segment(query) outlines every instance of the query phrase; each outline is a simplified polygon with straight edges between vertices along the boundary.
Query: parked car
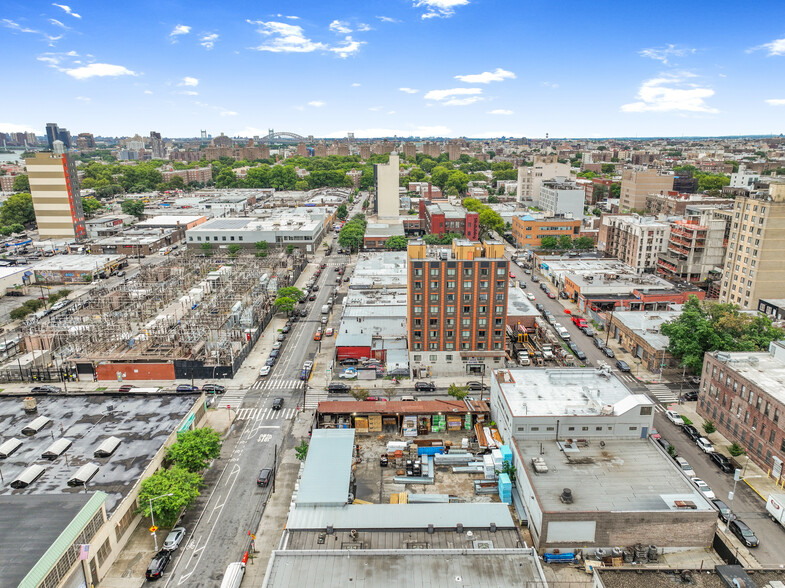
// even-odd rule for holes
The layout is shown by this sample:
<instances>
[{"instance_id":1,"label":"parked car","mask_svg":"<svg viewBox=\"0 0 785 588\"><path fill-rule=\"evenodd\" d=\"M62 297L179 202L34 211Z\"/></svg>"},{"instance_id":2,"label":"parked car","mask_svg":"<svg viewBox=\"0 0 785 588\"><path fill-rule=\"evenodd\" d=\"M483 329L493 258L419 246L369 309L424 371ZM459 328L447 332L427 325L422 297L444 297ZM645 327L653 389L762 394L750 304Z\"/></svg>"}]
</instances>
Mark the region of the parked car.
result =
<instances>
[{"instance_id":1,"label":"parked car","mask_svg":"<svg viewBox=\"0 0 785 588\"><path fill-rule=\"evenodd\" d=\"M728 522L733 515L729 507L722 500L716 499L712 501L715 506L718 510L718 515L720 519L724 522Z\"/></svg>"},{"instance_id":2,"label":"parked car","mask_svg":"<svg viewBox=\"0 0 785 588\"><path fill-rule=\"evenodd\" d=\"M531 275L531 270L529 269L524 269L524 274L529 275Z\"/></svg>"},{"instance_id":3,"label":"parked car","mask_svg":"<svg viewBox=\"0 0 785 588\"><path fill-rule=\"evenodd\" d=\"M169 551L174 551L179 547L183 540L186 534L186 529L183 527L176 527L168 534L165 540L163 545L163 549Z\"/></svg>"},{"instance_id":4,"label":"parked car","mask_svg":"<svg viewBox=\"0 0 785 588\"><path fill-rule=\"evenodd\" d=\"M435 391L436 387L434 383L422 381L415 382L415 390L420 391Z\"/></svg>"},{"instance_id":5,"label":"parked car","mask_svg":"<svg viewBox=\"0 0 785 588\"><path fill-rule=\"evenodd\" d=\"M281 397L277 397L273 399L272 407L271 405L272 410L281 410L283 406L285 400Z\"/></svg>"},{"instance_id":6,"label":"parked car","mask_svg":"<svg viewBox=\"0 0 785 588\"><path fill-rule=\"evenodd\" d=\"M531 281L536 283L540 281L539 277L535 275L532 275Z\"/></svg>"},{"instance_id":7,"label":"parked car","mask_svg":"<svg viewBox=\"0 0 785 588\"><path fill-rule=\"evenodd\" d=\"M63 390L59 387L51 385L39 385L41 386L36 386L31 389L31 393L39 393L44 394L55 393L59 393Z\"/></svg>"},{"instance_id":8,"label":"parked car","mask_svg":"<svg viewBox=\"0 0 785 588\"><path fill-rule=\"evenodd\" d=\"M589 337L594 337L596 333L595 332L591 327L588 326L583 329L582 330L585 335Z\"/></svg>"},{"instance_id":9,"label":"parked car","mask_svg":"<svg viewBox=\"0 0 785 588\"><path fill-rule=\"evenodd\" d=\"M679 468L683 471L685 475L691 478L695 476L695 473L688 462L684 458L676 456L675 460Z\"/></svg>"},{"instance_id":10,"label":"parked car","mask_svg":"<svg viewBox=\"0 0 785 588\"><path fill-rule=\"evenodd\" d=\"M746 547L758 547L760 542L748 525L739 519L734 519L729 522L728 528Z\"/></svg>"},{"instance_id":11,"label":"parked car","mask_svg":"<svg viewBox=\"0 0 785 588\"><path fill-rule=\"evenodd\" d=\"M257 485L260 487L267 487L272 480L273 472L272 468L263 468L260 472L257 478Z\"/></svg>"},{"instance_id":12,"label":"parked car","mask_svg":"<svg viewBox=\"0 0 785 588\"><path fill-rule=\"evenodd\" d=\"M532 293L527 291L526 296L530 301L534 301L535 299L535 295Z\"/></svg>"},{"instance_id":13,"label":"parked car","mask_svg":"<svg viewBox=\"0 0 785 588\"><path fill-rule=\"evenodd\" d=\"M129 392L136 387L136 386L128 384L123 384L125 385L120 386L118 390L121 393L125 393Z\"/></svg>"},{"instance_id":14,"label":"parked car","mask_svg":"<svg viewBox=\"0 0 785 588\"><path fill-rule=\"evenodd\" d=\"M551 291L549 290L548 289L546 293L549 299L555 299L556 297L556 295Z\"/></svg>"},{"instance_id":15,"label":"parked car","mask_svg":"<svg viewBox=\"0 0 785 588\"><path fill-rule=\"evenodd\" d=\"M327 265L326 263L322 263L320 266L320 269L324 269L328 266Z\"/></svg>"},{"instance_id":16,"label":"parked car","mask_svg":"<svg viewBox=\"0 0 785 588\"><path fill-rule=\"evenodd\" d=\"M181 384L177 386L176 391L181 393L184 392L197 392L200 390L198 386L193 385L189 384Z\"/></svg>"},{"instance_id":17,"label":"parked car","mask_svg":"<svg viewBox=\"0 0 785 588\"><path fill-rule=\"evenodd\" d=\"M569 296L566 291L560 291L559 294L560 298L565 299L569 299Z\"/></svg>"},{"instance_id":18,"label":"parked car","mask_svg":"<svg viewBox=\"0 0 785 588\"><path fill-rule=\"evenodd\" d=\"M602 347L601 351L608 357L610 358L614 358L616 356L615 355L612 349L608 347Z\"/></svg>"},{"instance_id":19,"label":"parked car","mask_svg":"<svg viewBox=\"0 0 785 588\"><path fill-rule=\"evenodd\" d=\"M276 360L276 358L274 357L270 357L266 360L265 364L266 366L271 367L275 364Z\"/></svg>"},{"instance_id":20,"label":"parked car","mask_svg":"<svg viewBox=\"0 0 785 588\"><path fill-rule=\"evenodd\" d=\"M709 457L715 464L721 470L726 473L733 473L735 469L732 463L727 457L722 454L715 451L711 453Z\"/></svg>"},{"instance_id":21,"label":"parked car","mask_svg":"<svg viewBox=\"0 0 785 588\"><path fill-rule=\"evenodd\" d=\"M364 400L369 401L386 402L388 399L378 396L369 396Z\"/></svg>"},{"instance_id":22,"label":"parked car","mask_svg":"<svg viewBox=\"0 0 785 588\"><path fill-rule=\"evenodd\" d=\"M161 550L152 559L146 571L145 576L147 580L153 580L161 578L171 559L171 552L166 550Z\"/></svg>"},{"instance_id":23,"label":"parked car","mask_svg":"<svg viewBox=\"0 0 785 588\"><path fill-rule=\"evenodd\" d=\"M300 316L303 317L307 317L308 310L306 309L308 308L304 308L300 309Z\"/></svg>"},{"instance_id":24,"label":"parked car","mask_svg":"<svg viewBox=\"0 0 785 588\"><path fill-rule=\"evenodd\" d=\"M333 393L347 393L351 390L351 386L347 384L341 383L330 383L327 387L327 391Z\"/></svg>"},{"instance_id":25,"label":"parked car","mask_svg":"<svg viewBox=\"0 0 785 588\"><path fill-rule=\"evenodd\" d=\"M311 294L308 298L309 301L315 301L316 299L316 294Z\"/></svg>"},{"instance_id":26,"label":"parked car","mask_svg":"<svg viewBox=\"0 0 785 588\"><path fill-rule=\"evenodd\" d=\"M271 367L266 365L261 367L259 372L259 376L262 377L266 376L270 374L271 368Z\"/></svg>"},{"instance_id":27,"label":"parked car","mask_svg":"<svg viewBox=\"0 0 785 588\"><path fill-rule=\"evenodd\" d=\"M326 337L332 337L334 333L334 329L333 327L329 327L325 330L324 335Z\"/></svg>"},{"instance_id":28,"label":"parked car","mask_svg":"<svg viewBox=\"0 0 785 588\"><path fill-rule=\"evenodd\" d=\"M681 397L683 401L697 401L698 397L698 394L697 390L691 390L684 392Z\"/></svg>"},{"instance_id":29,"label":"parked car","mask_svg":"<svg viewBox=\"0 0 785 588\"><path fill-rule=\"evenodd\" d=\"M681 416L676 412L671 410L667 410L665 415L672 423L679 426L683 426L685 424Z\"/></svg>"},{"instance_id":30,"label":"parked car","mask_svg":"<svg viewBox=\"0 0 785 588\"><path fill-rule=\"evenodd\" d=\"M716 499L715 495L706 482L701 479L696 477L692 477L691 480L695 485L698 489L707 499L712 500Z\"/></svg>"},{"instance_id":31,"label":"parked car","mask_svg":"<svg viewBox=\"0 0 785 588\"><path fill-rule=\"evenodd\" d=\"M358 375L357 369L353 367L346 367L343 372L339 374L339 378L350 379L357 379Z\"/></svg>"},{"instance_id":32,"label":"parked car","mask_svg":"<svg viewBox=\"0 0 785 588\"><path fill-rule=\"evenodd\" d=\"M319 288L318 284L314 284L312 288L313 291L318 291L319 289Z\"/></svg>"},{"instance_id":33,"label":"parked car","mask_svg":"<svg viewBox=\"0 0 785 588\"><path fill-rule=\"evenodd\" d=\"M272 349L269 356L277 359L280 353L280 349Z\"/></svg>"},{"instance_id":34,"label":"parked car","mask_svg":"<svg viewBox=\"0 0 785 588\"><path fill-rule=\"evenodd\" d=\"M290 324L286 324L281 330L281 333L285 334L289 332L291 330L291 326Z\"/></svg>"},{"instance_id":35,"label":"parked car","mask_svg":"<svg viewBox=\"0 0 785 588\"><path fill-rule=\"evenodd\" d=\"M700 431L692 425L683 425L682 431L693 441L697 441L701 436Z\"/></svg>"},{"instance_id":36,"label":"parked car","mask_svg":"<svg viewBox=\"0 0 785 588\"><path fill-rule=\"evenodd\" d=\"M714 452L714 448L710 441L703 437L699 437L696 441L697 446L705 453L709 454Z\"/></svg>"},{"instance_id":37,"label":"parked car","mask_svg":"<svg viewBox=\"0 0 785 588\"><path fill-rule=\"evenodd\" d=\"M659 436L656 440L659 445L667 452L669 447L671 446L670 442L668 440L661 436Z\"/></svg>"},{"instance_id":38,"label":"parked car","mask_svg":"<svg viewBox=\"0 0 785 588\"><path fill-rule=\"evenodd\" d=\"M626 373L631 372L630 367L625 361L621 360L617 360L616 365L619 370Z\"/></svg>"},{"instance_id":39,"label":"parked car","mask_svg":"<svg viewBox=\"0 0 785 588\"><path fill-rule=\"evenodd\" d=\"M576 348L574 351L575 356L579 359L579 360L584 361L586 360L586 356L584 352L581 350Z\"/></svg>"},{"instance_id":40,"label":"parked car","mask_svg":"<svg viewBox=\"0 0 785 588\"><path fill-rule=\"evenodd\" d=\"M282 345L282 342L277 342L277 341L273 344L272 349L275 350L280 349Z\"/></svg>"},{"instance_id":41,"label":"parked car","mask_svg":"<svg viewBox=\"0 0 785 588\"><path fill-rule=\"evenodd\" d=\"M488 390L489 386L477 381L470 381L465 384L469 390L475 391Z\"/></svg>"},{"instance_id":42,"label":"parked car","mask_svg":"<svg viewBox=\"0 0 785 588\"><path fill-rule=\"evenodd\" d=\"M544 306L540 303L536 303L535 306L536 310L542 313L544 309Z\"/></svg>"},{"instance_id":43,"label":"parked car","mask_svg":"<svg viewBox=\"0 0 785 588\"><path fill-rule=\"evenodd\" d=\"M279 342L283 342L285 339L286 335L283 333L279 333L277 336L276 340Z\"/></svg>"},{"instance_id":44,"label":"parked car","mask_svg":"<svg viewBox=\"0 0 785 588\"><path fill-rule=\"evenodd\" d=\"M601 337L597 336L598 337L594 337L593 342L596 347L600 349L604 348L605 347L605 343L603 339Z\"/></svg>"},{"instance_id":45,"label":"parked car","mask_svg":"<svg viewBox=\"0 0 785 588\"><path fill-rule=\"evenodd\" d=\"M354 366L358 364L359 360L355 358L347 358L340 360L340 364L344 366Z\"/></svg>"},{"instance_id":46,"label":"parked car","mask_svg":"<svg viewBox=\"0 0 785 588\"><path fill-rule=\"evenodd\" d=\"M226 388L222 385L214 384L207 384L202 387L203 392L218 394L223 394L226 392Z\"/></svg>"}]
</instances>

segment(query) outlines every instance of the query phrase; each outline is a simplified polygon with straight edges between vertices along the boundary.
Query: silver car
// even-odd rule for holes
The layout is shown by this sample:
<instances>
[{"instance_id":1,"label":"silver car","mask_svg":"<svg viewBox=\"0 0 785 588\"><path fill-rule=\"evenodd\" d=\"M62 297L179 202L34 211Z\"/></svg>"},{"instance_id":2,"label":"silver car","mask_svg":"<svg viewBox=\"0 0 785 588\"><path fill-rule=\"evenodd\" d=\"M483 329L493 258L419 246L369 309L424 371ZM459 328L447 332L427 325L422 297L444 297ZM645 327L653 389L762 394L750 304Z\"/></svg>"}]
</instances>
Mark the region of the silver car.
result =
<instances>
[{"instance_id":1,"label":"silver car","mask_svg":"<svg viewBox=\"0 0 785 588\"><path fill-rule=\"evenodd\" d=\"M163 549L167 551L173 551L177 549L185 537L186 531L185 527L178 527L173 529L168 535L165 540L163 545Z\"/></svg>"}]
</instances>

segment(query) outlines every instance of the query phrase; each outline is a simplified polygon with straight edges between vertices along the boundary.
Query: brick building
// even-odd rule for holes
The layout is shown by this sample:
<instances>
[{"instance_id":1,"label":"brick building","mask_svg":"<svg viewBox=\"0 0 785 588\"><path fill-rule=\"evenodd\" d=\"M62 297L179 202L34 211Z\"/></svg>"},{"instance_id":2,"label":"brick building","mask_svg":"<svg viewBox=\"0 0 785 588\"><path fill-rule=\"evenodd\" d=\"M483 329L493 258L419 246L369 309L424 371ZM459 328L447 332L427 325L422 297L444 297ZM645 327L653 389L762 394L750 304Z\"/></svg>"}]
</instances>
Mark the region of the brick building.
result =
<instances>
[{"instance_id":1,"label":"brick building","mask_svg":"<svg viewBox=\"0 0 785 588\"><path fill-rule=\"evenodd\" d=\"M565 217L545 217L541 215L526 214L512 217L512 233L517 245L524 248L539 248L542 238L550 236L557 238L565 234L573 239L578 237L581 226L581 220Z\"/></svg>"},{"instance_id":2,"label":"brick building","mask_svg":"<svg viewBox=\"0 0 785 588\"><path fill-rule=\"evenodd\" d=\"M712 352L705 355L697 408L698 414L714 423L719 433L730 441L737 443L746 450L746 455L764 471L771 471L776 482L782 479L782 465L785 453L785 392L780 382L785 378L785 344L781 341L771 343L768 352Z\"/></svg>"},{"instance_id":3,"label":"brick building","mask_svg":"<svg viewBox=\"0 0 785 588\"><path fill-rule=\"evenodd\" d=\"M492 369L502 367L505 356L505 335L509 263L504 257L504 244L498 241L476 242L465 240L454 240L452 247L428 247L422 241L410 242L408 249L408 323L407 327L412 370L415 377L468 374L480 377Z\"/></svg>"},{"instance_id":4,"label":"brick building","mask_svg":"<svg viewBox=\"0 0 785 588\"><path fill-rule=\"evenodd\" d=\"M646 206L646 196L653 193L659 193L673 190L674 175L663 175L655 169L625 169L622 173L620 200L620 208L627 211L635 209L640 210Z\"/></svg>"},{"instance_id":5,"label":"brick building","mask_svg":"<svg viewBox=\"0 0 785 588\"><path fill-rule=\"evenodd\" d=\"M171 167L162 172L163 182L169 182L173 177L178 176L182 177L186 185L192 182L207 183L212 181L212 166L208 165L207 167L181 170L175 170Z\"/></svg>"},{"instance_id":6,"label":"brick building","mask_svg":"<svg viewBox=\"0 0 785 588\"><path fill-rule=\"evenodd\" d=\"M680 216L684 215L688 205L702 204L707 205L718 206L732 204L732 198L716 198L698 194L681 193L674 190L663 193L655 193L647 195L645 201L645 207L647 212L653 215Z\"/></svg>"},{"instance_id":7,"label":"brick building","mask_svg":"<svg viewBox=\"0 0 785 588\"><path fill-rule=\"evenodd\" d=\"M658 221L651 217L642 217L636 214L606 215L601 216L601 224L598 237L598 250L618 259L635 269L637 273L653 273L657 267L658 255L666 250L670 233L670 227L668 223Z\"/></svg>"},{"instance_id":8,"label":"brick building","mask_svg":"<svg viewBox=\"0 0 785 588\"><path fill-rule=\"evenodd\" d=\"M419 208L419 217L425 234L434 234L442 236L446 233L458 233L470 240L475 241L479 239L479 214L475 212L469 212L464 209L445 202L429 202L421 198Z\"/></svg>"}]
</instances>

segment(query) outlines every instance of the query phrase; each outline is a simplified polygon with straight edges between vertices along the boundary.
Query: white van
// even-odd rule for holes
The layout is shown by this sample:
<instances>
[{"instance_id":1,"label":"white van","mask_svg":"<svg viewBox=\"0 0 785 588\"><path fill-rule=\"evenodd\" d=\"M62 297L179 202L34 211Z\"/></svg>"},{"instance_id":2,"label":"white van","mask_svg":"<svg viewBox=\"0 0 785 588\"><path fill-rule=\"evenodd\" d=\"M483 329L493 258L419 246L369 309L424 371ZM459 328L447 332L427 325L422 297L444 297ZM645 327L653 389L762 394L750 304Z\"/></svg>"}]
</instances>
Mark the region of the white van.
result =
<instances>
[{"instance_id":1,"label":"white van","mask_svg":"<svg viewBox=\"0 0 785 588\"><path fill-rule=\"evenodd\" d=\"M234 562L229 564L225 572L220 588L239 588L241 584L245 571L245 564L241 562Z\"/></svg>"},{"instance_id":2,"label":"white van","mask_svg":"<svg viewBox=\"0 0 785 588\"><path fill-rule=\"evenodd\" d=\"M565 341L569 341L571 337L567 329L562 326L558 326L560 327L557 327L557 332L560 337Z\"/></svg>"}]
</instances>

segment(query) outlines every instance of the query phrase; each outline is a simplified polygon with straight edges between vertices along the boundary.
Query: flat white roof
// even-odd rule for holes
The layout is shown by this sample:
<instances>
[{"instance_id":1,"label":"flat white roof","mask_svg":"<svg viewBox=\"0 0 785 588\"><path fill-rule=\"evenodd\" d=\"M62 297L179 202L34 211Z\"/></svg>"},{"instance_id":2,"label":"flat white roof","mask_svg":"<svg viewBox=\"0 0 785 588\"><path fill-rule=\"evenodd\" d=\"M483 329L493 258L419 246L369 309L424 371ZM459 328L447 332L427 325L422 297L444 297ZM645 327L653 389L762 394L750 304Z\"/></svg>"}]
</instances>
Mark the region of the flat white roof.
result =
<instances>
[{"instance_id":1,"label":"flat white roof","mask_svg":"<svg viewBox=\"0 0 785 588\"><path fill-rule=\"evenodd\" d=\"M6 278L14 275L18 273L22 273L23 274L28 271L31 271L31 266L26 265L24 266L14 266L0 267L0 279Z\"/></svg>"},{"instance_id":2,"label":"flat white roof","mask_svg":"<svg viewBox=\"0 0 785 588\"><path fill-rule=\"evenodd\" d=\"M159 215L146 220L136 223L136 226L142 227L147 226L158 226L164 224L176 226L178 224L184 226L192 222L194 222L200 219L207 218L203 215Z\"/></svg>"}]
</instances>

